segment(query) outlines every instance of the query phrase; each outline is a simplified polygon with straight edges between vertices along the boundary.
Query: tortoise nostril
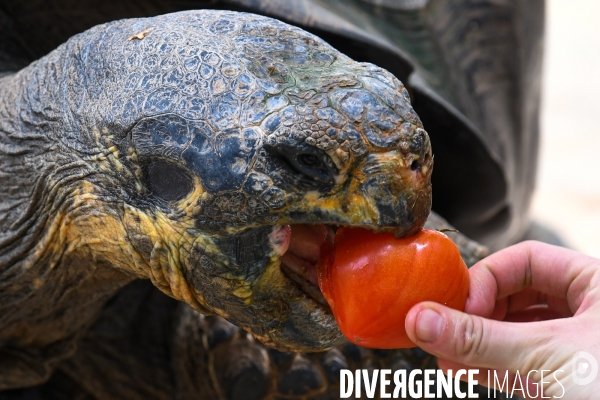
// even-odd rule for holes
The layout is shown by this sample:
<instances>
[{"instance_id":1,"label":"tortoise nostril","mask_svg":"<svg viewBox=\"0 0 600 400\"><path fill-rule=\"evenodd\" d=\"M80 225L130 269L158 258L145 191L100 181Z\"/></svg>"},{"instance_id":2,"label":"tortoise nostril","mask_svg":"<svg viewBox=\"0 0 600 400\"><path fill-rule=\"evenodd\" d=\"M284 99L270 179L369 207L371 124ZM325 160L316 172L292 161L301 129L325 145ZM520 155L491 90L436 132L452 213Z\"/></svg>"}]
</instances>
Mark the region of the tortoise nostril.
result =
<instances>
[{"instance_id":1,"label":"tortoise nostril","mask_svg":"<svg viewBox=\"0 0 600 400\"><path fill-rule=\"evenodd\" d=\"M418 169L419 169L420 165L418 161L416 160L414 160L411 164L410 168L411 168L412 171L414 171Z\"/></svg>"}]
</instances>

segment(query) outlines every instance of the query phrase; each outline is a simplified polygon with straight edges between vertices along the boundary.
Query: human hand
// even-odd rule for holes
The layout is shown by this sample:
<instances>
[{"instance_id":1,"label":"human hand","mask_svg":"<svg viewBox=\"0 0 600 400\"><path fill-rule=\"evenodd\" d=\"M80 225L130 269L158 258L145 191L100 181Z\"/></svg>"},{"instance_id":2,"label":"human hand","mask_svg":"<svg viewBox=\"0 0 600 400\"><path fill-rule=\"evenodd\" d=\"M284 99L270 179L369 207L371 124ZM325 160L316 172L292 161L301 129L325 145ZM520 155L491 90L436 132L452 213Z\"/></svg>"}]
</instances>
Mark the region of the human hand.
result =
<instances>
[{"instance_id":1,"label":"human hand","mask_svg":"<svg viewBox=\"0 0 600 400\"><path fill-rule=\"evenodd\" d=\"M440 368L444 370L479 368L476 378L480 384L493 387L495 370L502 381L507 370L511 389L518 370L523 381L525 398L542 398L585 399L597 399L600 395L600 377L585 385L580 385L582 379L573 368L572 359L577 352L584 351L600 361L600 260L570 250L533 241L527 241L502 250L479 262L470 269L470 291L465 314L434 302L423 302L416 305L409 311L405 323L407 334L422 349L438 357ZM541 370L545 370L543 392L541 391ZM525 378L531 370L529 382ZM488 383L488 370L492 376ZM521 397L522 391L515 391Z\"/></svg>"}]
</instances>

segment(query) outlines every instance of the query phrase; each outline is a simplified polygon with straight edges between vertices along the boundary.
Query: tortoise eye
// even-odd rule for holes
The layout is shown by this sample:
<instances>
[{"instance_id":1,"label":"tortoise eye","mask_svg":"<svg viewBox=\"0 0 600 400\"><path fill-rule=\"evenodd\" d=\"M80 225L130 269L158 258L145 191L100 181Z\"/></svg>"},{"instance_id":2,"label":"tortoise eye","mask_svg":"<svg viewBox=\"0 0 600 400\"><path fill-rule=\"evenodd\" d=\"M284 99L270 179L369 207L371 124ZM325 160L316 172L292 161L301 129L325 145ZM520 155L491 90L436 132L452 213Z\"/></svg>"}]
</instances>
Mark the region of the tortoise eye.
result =
<instances>
[{"instance_id":1,"label":"tortoise eye","mask_svg":"<svg viewBox=\"0 0 600 400\"><path fill-rule=\"evenodd\" d=\"M298 157L298 161L305 166L309 167L313 167L318 165L320 164L320 160L319 159L316 155L312 154L300 154Z\"/></svg>"},{"instance_id":2,"label":"tortoise eye","mask_svg":"<svg viewBox=\"0 0 600 400\"><path fill-rule=\"evenodd\" d=\"M332 173L333 167L327 165L325 161L330 159L325 155L320 155L312 153L299 153L290 159L291 162L298 171L318 181L329 183L333 182L333 177Z\"/></svg>"},{"instance_id":3,"label":"tortoise eye","mask_svg":"<svg viewBox=\"0 0 600 400\"><path fill-rule=\"evenodd\" d=\"M146 178L147 186L153 195L165 201L176 201L182 199L193 190L193 180L189 173L184 169L172 163L161 160L156 160L147 165L146 172Z\"/></svg>"}]
</instances>

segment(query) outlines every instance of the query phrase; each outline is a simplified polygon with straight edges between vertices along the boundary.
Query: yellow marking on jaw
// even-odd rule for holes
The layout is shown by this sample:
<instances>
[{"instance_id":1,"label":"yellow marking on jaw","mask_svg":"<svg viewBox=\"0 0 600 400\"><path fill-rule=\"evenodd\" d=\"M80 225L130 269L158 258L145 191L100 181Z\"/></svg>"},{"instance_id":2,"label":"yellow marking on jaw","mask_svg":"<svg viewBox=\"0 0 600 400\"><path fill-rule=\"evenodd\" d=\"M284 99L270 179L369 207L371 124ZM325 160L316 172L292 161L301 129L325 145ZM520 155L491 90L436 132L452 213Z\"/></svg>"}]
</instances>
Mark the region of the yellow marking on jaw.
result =
<instances>
[{"instance_id":1,"label":"yellow marking on jaw","mask_svg":"<svg viewBox=\"0 0 600 400\"><path fill-rule=\"evenodd\" d=\"M183 275L182 255L181 250L189 251L199 242L209 242L208 238L200 236L192 236L191 232L195 232L194 222L192 218L186 215L180 216L175 221L161 210L157 209L153 210L152 215L130 206L126 206L123 224L134 227L134 230L147 237L154 247L148 263L150 268L146 272L156 286L173 297L192 305L200 302L206 307L206 302L200 297L198 293L192 292Z\"/></svg>"},{"instance_id":2,"label":"yellow marking on jaw","mask_svg":"<svg viewBox=\"0 0 600 400\"><path fill-rule=\"evenodd\" d=\"M360 184L364 182L370 177L365 172L365 163L368 161L364 160L352 170L343 190L324 196L315 191L306 193L299 203L291 206L286 211L297 211L310 212L316 209L326 211L331 215L338 215L341 221L355 225L376 224L379 220L379 212L375 199L369 197L360 191ZM372 154L376 162L372 158L369 162L377 168L374 174L390 175L398 177L395 183L405 191L409 191L412 184L411 171L406 168L407 162L399 151ZM282 220L281 223L294 222Z\"/></svg>"},{"instance_id":3,"label":"yellow marking on jaw","mask_svg":"<svg viewBox=\"0 0 600 400\"><path fill-rule=\"evenodd\" d=\"M232 291L232 294L237 297L244 300L244 303L247 305L251 304L252 290L252 285L248 283L241 285L237 288Z\"/></svg>"},{"instance_id":4,"label":"yellow marking on jaw","mask_svg":"<svg viewBox=\"0 0 600 400\"><path fill-rule=\"evenodd\" d=\"M347 219L349 224L354 224L358 225L366 223L372 223L378 221L379 213L375 205L361 194L353 193L349 193L343 196L327 197L321 197L316 199L304 198L303 205L308 210L315 209L328 210L332 215L339 214L343 214Z\"/></svg>"},{"instance_id":5,"label":"yellow marking on jaw","mask_svg":"<svg viewBox=\"0 0 600 400\"><path fill-rule=\"evenodd\" d=\"M141 210L125 203L120 210L115 208L116 204L105 204L103 198L97 194L101 191L88 181L81 181L80 186L69 194L70 199L61 210L52 213L54 218L48 225L44 236L24 264L29 269L41 259L52 268L59 264L65 254L77 252L75 257L93 256L100 262L111 264L118 269L132 273L141 278L150 278L154 284L167 294L198 308L211 308L201 294L193 291L183 275L184 268L189 268L187 257L196 249L201 249L208 257L228 266L229 260L225 258L210 237L199 232L195 225L195 216L199 214L201 201L207 194L199 179L194 177L194 188L190 194L172 206L178 211L169 213L161 209ZM121 163L118 149L107 129L95 129L91 133L96 143L97 153L85 159L100 170L125 170L131 177L138 191L142 192L144 187L139 179L139 171L126 169ZM232 286L224 281L223 290L229 291L237 286L236 294L243 296L249 289L246 282ZM125 156L133 161L138 160L134 148L128 148ZM44 276L34 283L37 288L43 285ZM218 310L224 315L224 310Z\"/></svg>"},{"instance_id":6,"label":"yellow marking on jaw","mask_svg":"<svg viewBox=\"0 0 600 400\"><path fill-rule=\"evenodd\" d=\"M111 213L97 213L96 204L100 202L94 192L93 184L82 180L82 185L71 193L72 204L69 209L62 209L55 213L53 220L49 222L47 230L25 263L27 269L37 264L38 260L45 259L49 264L50 268L55 268L59 261L66 255L76 252L80 252L92 254L120 268L135 272L144 270L144 261L125 239L127 235L122 223ZM41 286L40 282L35 286Z\"/></svg>"},{"instance_id":7,"label":"yellow marking on jaw","mask_svg":"<svg viewBox=\"0 0 600 400\"><path fill-rule=\"evenodd\" d=\"M207 194L201 183L198 177L194 176L194 187L191 193L181 200L177 202L176 207L181 210L188 215L196 215L200 212L199 205L199 200Z\"/></svg>"},{"instance_id":8,"label":"yellow marking on jaw","mask_svg":"<svg viewBox=\"0 0 600 400\"><path fill-rule=\"evenodd\" d=\"M360 183L364 182L366 178L364 174L363 169L359 166L349 178L348 187L341 191L328 196L322 196L319 192L313 191L306 193L298 205L293 206L295 210L310 211L316 209L328 211L332 215L340 215L350 224L354 224L358 225L378 221L379 217L379 212L372 199L367 198L360 192L359 187Z\"/></svg>"},{"instance_id":9,"label":"yellow marking on jaw","mask_svg":"<svg viewBox=\"0 0 600 400\"><path fill-rule=\"evenodd\" d=\"M148 213L130 206L125 207L124 225L135 228L133 230L147 237L154 246L151 257L148 261L149 267L148 272L153 282L166 293L193 306L197 304L205 308L210 308L205 299L198 293L191 290L183 275L183 271L185 267L183 258L192 253L194 248L201 248L208 255L219 258L220 263L227 265L230 260L220 257L220 251L211 238L198 231L195 226L195 215L199 214L200 200L207 194L199 179L194 177L194 188L191 193L173 205L179 212L174 215L168 214L157 208Z\"/></svg>"},{"instance_id":10,"label":"yellow marking on jaw","mask_svg":"<svg viewBox=\"0 0 600 400\"><path fill-rule=\"evenodd\" d=\"M141 278L150 278L156 286L168 294L193 306L198 303L207 308L206 302L198 293L192 292L183 275L182 252L191 252L193 246L202 246L207 253L218 251L211 239L202 235L195 229L191 213L198 204L197 198L204 192L200 186L188 198L190 206L174 219L158 208L149 213L126 204L120 213L110 205L105 204L96 193L97 189L89 181L81 181L81 185L70 194L70 202L65 202L68 206L56 212L44 235L24 264L26 268L31 268L42 259L51 269L56 267L64 256L73 253L93 256L98 260L112 265L118 269L132 273ZM153 248L148 258L134 246L134 234L146 238ZM45 278L40 275L34 283L35 287L41 287Z\"/></svg>"},{"instance_id":11,"label":"yellow marking on jaw","mask_svg":"<svg viewBox=\"0 0 600 400\"><path fill-rule=\"evenodd\" d=\"M255 292L278 292L287 291L288 280L284 276L281 270L281 262L279 254L272 253L270 257L269 261L265 269L259 279L253 282L248 283L244 291L241 291L236 295L244 300L244 305L249 305L252 303L253 297L252 297Z\"/></svg>"}]
</instances>

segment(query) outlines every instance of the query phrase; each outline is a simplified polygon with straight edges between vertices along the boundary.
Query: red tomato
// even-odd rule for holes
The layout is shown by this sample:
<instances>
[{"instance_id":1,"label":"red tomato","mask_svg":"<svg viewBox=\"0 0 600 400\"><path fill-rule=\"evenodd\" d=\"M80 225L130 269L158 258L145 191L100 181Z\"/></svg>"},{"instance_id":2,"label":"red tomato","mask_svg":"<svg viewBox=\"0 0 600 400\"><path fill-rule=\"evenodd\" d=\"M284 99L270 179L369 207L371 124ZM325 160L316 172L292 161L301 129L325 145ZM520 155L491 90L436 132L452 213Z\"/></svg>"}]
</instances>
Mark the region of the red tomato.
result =
<instances>
[{"instance_id":1,"label":"red tomato","mask_svg":"<svg viewBox=\"0 0 600 400\"><path fill-rule=\"evenodd\" d=\"M342 333L353 343L365 347L385 349L414 347L415 345L407 336L404 325L406 316L411 307L422 301L435 301L455 309L464 310L469 288L469 276L467 268L456 245L445 234L432 230L424 230L412 237L397 239L392 234L378 234L362 228L341 228L336 234L333 248L325 250L318 266L320 288L331 308Z\"/></svg>"}]
</instances>

